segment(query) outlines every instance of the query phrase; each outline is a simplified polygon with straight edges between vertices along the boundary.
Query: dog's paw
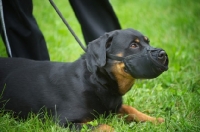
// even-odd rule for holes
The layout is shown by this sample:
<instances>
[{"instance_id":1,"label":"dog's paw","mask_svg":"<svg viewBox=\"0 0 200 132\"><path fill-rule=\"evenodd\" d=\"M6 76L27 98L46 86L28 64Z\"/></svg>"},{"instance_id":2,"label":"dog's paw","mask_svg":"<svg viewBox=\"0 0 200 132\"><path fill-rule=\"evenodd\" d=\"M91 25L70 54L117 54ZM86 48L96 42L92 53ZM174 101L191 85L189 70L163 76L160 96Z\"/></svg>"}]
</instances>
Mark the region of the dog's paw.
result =
<instances>
[{"instance_id":1,"label":"dog's paw","mask_svg":"<svg viewBox=\"0 0 200 132\"><path fill-rule=\"evenodd\" d=\"M160 124L164 122L165 122L164 118L155 118L155 120L151 122L153 122L155 124Z\"/></svg>"},{"instance_id":2,"label":"dog's paw","mask_svg":"<svg viewBox=\"0 0 200 132\"><path fill-rule=\"evenodd\" d=\"M162 123L165 122L164 118L158 118L152 117L151 120L146 120L149 121L154 124L157 125Z\"/></svg>"},{"instance_id":3,"label":"dog's paw","mask_svg":"<svg viewBox=\"0 0 200 132\"><path fill-rule=\"evenodd\" d=\"M161 123L165 122L164 118L157 118L157 122L160 123Z\"/></svg>"}]
</instances>

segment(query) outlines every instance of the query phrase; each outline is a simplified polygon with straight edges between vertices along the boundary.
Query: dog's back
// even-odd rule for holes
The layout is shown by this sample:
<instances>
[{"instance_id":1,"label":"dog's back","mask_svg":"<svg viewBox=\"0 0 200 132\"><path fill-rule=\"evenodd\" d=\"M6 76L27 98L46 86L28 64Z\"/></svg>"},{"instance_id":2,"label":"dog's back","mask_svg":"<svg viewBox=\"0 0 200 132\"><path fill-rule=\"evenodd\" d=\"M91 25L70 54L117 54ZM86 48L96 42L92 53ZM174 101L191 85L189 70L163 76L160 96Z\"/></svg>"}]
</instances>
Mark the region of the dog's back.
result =
<instances>
[{"instance_id":1,"label":"dog's back","mask_svg":"<svg viewBox=\"0 0 200 132\"><path fill-rule=\"evenodd\" d=\"M57 62L41 61L37 61L19 58L0 58L0 92L2 95L1 99L0 108L4 107L7 109L13 110L17 113L21 113L19 116L26 117L30 111L37 113L43 106L49 107L53 107L60 99L60 94L64 94L61 86L65 83L64 79L67 73L65 69L69 69L70 64ZM69 93L66 88L65 91Z\"/></svg>"}]
</instances>

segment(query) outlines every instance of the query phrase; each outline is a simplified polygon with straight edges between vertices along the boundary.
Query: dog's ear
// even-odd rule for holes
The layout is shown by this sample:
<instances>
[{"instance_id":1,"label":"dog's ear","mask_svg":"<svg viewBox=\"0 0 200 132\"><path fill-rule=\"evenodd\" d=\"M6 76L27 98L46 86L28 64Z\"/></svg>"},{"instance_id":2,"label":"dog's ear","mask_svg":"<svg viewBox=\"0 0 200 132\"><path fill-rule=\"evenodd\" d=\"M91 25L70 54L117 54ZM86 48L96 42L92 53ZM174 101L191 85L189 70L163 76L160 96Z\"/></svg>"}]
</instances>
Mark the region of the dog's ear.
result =
<instances>
[{"instance_id":1,"label":"dog's ear","mask_svg":"<svg viewBox=\"0 0 200 132\"><path fill-rule=\"evenodd\" d=\"M97 68L101 68L101 67L105 66L106 62L106 49L110 47L112 40L115 31L109 33L105 33L104 35L89 43L87 48L86 59L87 67L90 72L95 73L97 69Z\"/></svg>"}]
</instances>

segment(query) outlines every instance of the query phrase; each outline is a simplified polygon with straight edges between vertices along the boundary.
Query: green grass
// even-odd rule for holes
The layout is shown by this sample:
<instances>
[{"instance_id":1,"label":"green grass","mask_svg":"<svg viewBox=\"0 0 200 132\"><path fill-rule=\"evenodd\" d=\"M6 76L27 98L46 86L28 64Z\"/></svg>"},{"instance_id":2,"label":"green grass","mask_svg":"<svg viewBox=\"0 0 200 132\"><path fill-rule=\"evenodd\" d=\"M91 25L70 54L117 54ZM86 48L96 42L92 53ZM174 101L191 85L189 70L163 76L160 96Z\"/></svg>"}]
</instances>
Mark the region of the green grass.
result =
<instances>
[{"instance_id":1,"label":"green grass","mask_svg":"<svg viewBox=\"0 0 200 132\"><path fill-rule=\"evenodd\" d=\"M122 28L128 28L130 27L138 30L150 38L151 44L155 47L161 47L166 50L169 56L169 70L157 78L150 80L138 80L129 93L124 96L124 103L131 105L144 112L150 115L158 117L164 117L166 121L160 125L154 125L148 122L146 123L127 123L116 117L101 118L94 121L93 124L100 123L106 123L114 127L117 132L130 132L134 131L147 132L171 132L175 131L186 132L196 132L200 131L200 56L199 58L200 50L200 1L196 0L147 0L139 0L135 1L129 0L124 1L120 0L110 0L116 12L122 26ZM50 55L52 61L73 61L80 57L83 52L77 43L64 25L51 6L48 1L34 0L34 13L40 27L46 39ZM51 121L51 118L45 117L47 118L46 122L43 122L35 116L31 116L30 119L23 121L15 121L10 114L6 114L2 111L0 114L0 131L5 132L25 131L52 132L68 131L68 129L59 127L59 126ZM77 21L68 1L55 1L57 5L71 26L84 43L79 23ZM7 56L2 41L0 44L0 56ZM87 131L87 127L83 130Z\"/></svg>"}]
</instances>

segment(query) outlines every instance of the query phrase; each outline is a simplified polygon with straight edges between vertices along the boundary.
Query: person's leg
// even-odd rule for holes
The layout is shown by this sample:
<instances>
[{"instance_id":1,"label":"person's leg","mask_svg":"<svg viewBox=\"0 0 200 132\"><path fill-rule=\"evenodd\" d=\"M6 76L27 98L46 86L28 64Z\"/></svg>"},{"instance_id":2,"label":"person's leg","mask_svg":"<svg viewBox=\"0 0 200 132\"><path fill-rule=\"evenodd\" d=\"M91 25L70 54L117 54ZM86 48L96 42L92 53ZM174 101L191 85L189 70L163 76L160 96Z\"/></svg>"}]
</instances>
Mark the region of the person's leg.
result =
<instances>
[{"instance_id":1,"label":"person's leg","mask_svg":"<svg viewBox=\"0 0 200 132\"><path fill-rule=\"evenodd\" d=\"M111 30L121 29L119 22L113 9L111 5L108 0L69 0L72 7L79 22L81 26L84 37L86 44L102 35L106 32L113 31Z\"/></svg>"},{"instance_id":2,"label":"person's leg","mask_svg":"<svg viewBox=\"0 0 200 132\"><path fill-rule=\"evenodd\" d=\"M33 5L32 0L3 0L3 9L6 28L6 30L11 49L13 58L14 57L20 57L32 59L37 60L50 60L45 40L43 35L40 30L34 17L32 13L33 13ZM5 44L5 39L3 33L2 37Z\"/></svg>"}]
</instances>

